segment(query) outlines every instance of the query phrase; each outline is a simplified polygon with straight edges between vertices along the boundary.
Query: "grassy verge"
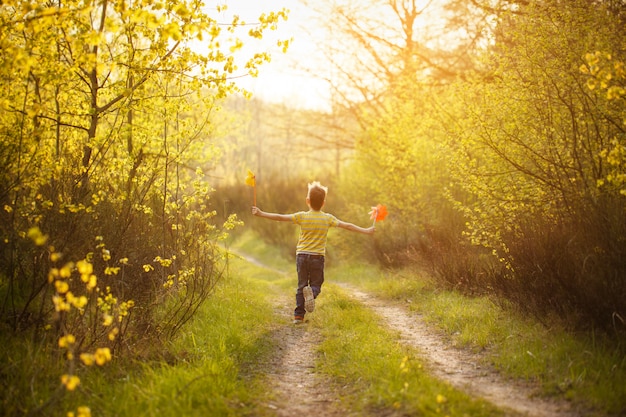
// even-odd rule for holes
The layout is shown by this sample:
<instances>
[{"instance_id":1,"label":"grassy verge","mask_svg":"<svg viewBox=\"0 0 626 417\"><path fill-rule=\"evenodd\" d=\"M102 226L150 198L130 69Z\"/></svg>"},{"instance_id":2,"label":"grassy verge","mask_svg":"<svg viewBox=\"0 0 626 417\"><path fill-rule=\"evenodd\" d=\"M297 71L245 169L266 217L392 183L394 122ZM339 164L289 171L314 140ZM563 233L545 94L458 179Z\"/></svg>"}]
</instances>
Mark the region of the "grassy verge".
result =
<instances>
[{"instance_id":1,"label":"grassy verge","mask_svg":"<svg viewBox=\"0 0 626 417\"><path fill-rule=\"evenodd\" d=\"M236 253L246 254L260 260L264 265L282 271L295 274L295 260L286 259L283 252L276 248L266 244L251 231L246 231L239 234L237 238L233 241L229 242L228 248ZM298 281L291 283L295 286ZM295 245L294 252L295 254Z\"/></svg>"},{"instance_id":2,"label":"grassy verge","mask_svg":"<svg viewBox=\"0 0 626 417\"><path fill-rule=\"evenodd\" d=\"M338 387L350 387L344 399L350 402L354 410L361 411L366 415L401 415L444 416L451 415L492 416L503 414L485 401L475 399L428 375L425 371L416 350L401 344L398 340L398 335L384 328L373 312L351 299L339 288L330 284L331 290L325 292L324 298L315 314L315 318L310 325L317 327L324 337L320 349L323 359L318 365L321 370L332 377Z\"/></svg>"},{"instance_id":3,"label":"grassy verge","mask_svg":"<svg viewBox=\"0 0 626 417\"><path fill-rule=\"evenodd\" d=\"M168 360L143 363L112 364L89 376L83 384L85 389L75 393L68 410L77 409L82 403L91 409L92 415L109 416L261 416L266 412L257 400L268 391L262 384L262 376L254 372L254 365L263 361L274 350L272 334L276 321L268 286L274 281L281 279L277 274L241 260L231 260L231 279L221 283L212 297L201 308L190 323L162 356Z\"/></svg>"},{"instance_id":4,"label":"grassy verge","mask_svg":"<svg viewBox=\"0 0 626 417\"><path fill-rule=\"evenodd\" d=\"M488 297L468 298L454 292L438 290L426 276L417 274L413 271L382 272L375 269L360 266L334 270L333 274L341 280L354 283L379 296L405 303L409 308L422 313L427 320L447 333L456 344L484 352L485 361L512 377L539 381L547 395L563 396L603 414L607 413L621 415L626 411L626 356L624 347L606 337L596 334L574 334L568 331L556 320L552 319L548 325L542 324L515 311L496 304Z\"/></svg>"}]
</instances>

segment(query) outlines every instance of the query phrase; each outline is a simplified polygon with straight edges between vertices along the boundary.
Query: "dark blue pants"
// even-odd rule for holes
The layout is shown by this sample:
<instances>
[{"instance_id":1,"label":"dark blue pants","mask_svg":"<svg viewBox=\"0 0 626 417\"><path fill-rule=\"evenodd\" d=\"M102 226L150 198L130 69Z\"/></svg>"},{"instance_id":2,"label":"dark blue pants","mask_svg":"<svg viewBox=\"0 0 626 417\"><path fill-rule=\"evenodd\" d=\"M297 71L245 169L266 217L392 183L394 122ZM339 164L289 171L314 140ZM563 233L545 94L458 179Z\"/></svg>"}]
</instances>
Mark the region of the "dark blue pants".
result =
<instances>
[{"instance_id":1,"label":"dark blue pants","mask_svg":"<svg viewBox=\"0 0 626 417\"><path fill-rule=\"evenodd\" d=\"M298 279L298 286L296 294L296 307L294 311L294 316L304 317L305 314L303 288L309 284L313 291L315 299L321 291L321 287L324 281L324 263L325 259L323 255L297 254L296 259L296 263Z\"/></svg>"}]
</instances>

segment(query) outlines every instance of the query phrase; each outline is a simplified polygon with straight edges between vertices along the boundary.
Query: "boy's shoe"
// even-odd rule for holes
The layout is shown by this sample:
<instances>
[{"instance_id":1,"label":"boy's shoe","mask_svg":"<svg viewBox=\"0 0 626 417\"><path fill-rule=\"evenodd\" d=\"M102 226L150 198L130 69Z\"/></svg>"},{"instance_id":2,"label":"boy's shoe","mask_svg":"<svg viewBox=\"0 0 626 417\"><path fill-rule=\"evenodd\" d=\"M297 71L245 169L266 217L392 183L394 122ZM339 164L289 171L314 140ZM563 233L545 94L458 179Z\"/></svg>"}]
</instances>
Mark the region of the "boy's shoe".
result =
<instances>
[{"instance_id":1,"label":"boy's shoe","mask_svg":"<svg viewBox=\"0 0 626 417\"><path fill-rule=\"evenodd\" d=\"M311 286L307 286L303 288L303 294L305 299L305 303L304 307L307 312L313 312L315 307L315 300Z\"/></svg>"},{"instance_id":2,"label":"boy's shoe","mask_svg":"<svg viewBox=\"0 0 626 417\"><path fill-rule=\"evenodd\" d=\"M293 324L302 324L304 320L304 318L300 316L295 316L293 322Z\"/></svg>"}]
</instances>

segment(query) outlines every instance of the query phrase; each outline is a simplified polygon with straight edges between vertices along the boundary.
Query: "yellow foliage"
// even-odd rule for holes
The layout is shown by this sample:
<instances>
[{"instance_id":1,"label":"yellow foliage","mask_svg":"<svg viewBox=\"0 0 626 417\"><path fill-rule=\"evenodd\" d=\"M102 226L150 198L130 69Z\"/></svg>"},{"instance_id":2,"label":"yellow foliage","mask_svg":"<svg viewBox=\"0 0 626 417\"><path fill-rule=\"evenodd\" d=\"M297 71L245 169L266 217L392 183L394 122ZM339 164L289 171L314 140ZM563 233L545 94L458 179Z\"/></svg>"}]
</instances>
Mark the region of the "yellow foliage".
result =
<instances>
[{"instance_id":1,"label":"yellow foliage","mask_svg":"<svg viewBox=\"0 0 626 417\"><path fill-rule=\"evenodd\" d=\"M94 354L88 353L82 353L80 356L81 361L87 366L92 366L94 363L101 367L112 359L111 353L109 348L97 348Z\"/></svg>"},{"instance_id":2,"label":"yellow foliage","mask_svg":"<svg viewBox=\"0 0 626 417\"><path fill-rule=\"evenodd\" d=\"M48 236L43 234L39 228L40 227L34 227L30 228L27 233L27 236L38 246L42 246L47 242L48 238Z\"/></svg>"},{"instance_id":3,"label":"yellow foliage","mask_svg":"<svg viewBox=\"0 0 626 417\"><path fill-rule=\"evenodd\" d=\"M95 361L97 365L101 366L105 364L111 360L112 358L111 353L109 348L98 348L95 353L94 356Z\"/></svg>"},{"instance_id":4,"label":"yellow foliage","mask_svg":"<svg viewBox=\"0 0 626 417\"><path fill-rule=\"evenodd\" d=\"M58 295L55 295L51 298L53 299L53 303L55 307L55 311L60 312L67 311L65 312L70 311L70 304L66 303L63 297Z\"/></svg>"},{"instance_id":5,"label":"yellow foliage","mask_svg":"<svg viewBox=\"0 0 626 417\"><path fill-rule=\"evenodd\" d=\"M85 406L80 406L79 408L78 406L76 413L72 412L67 412L67 417L91 417L91 411L89 407Z\"/></svg>"},{"instance_id":6,"label":"yellow foliage","mask_svg":"<svg viewBox=\"0 0 626 417\"><path fill-rule=\"evenodd\" d=\"M77 262L76 266L78 270L78 272L82 275L89 275L93 273L93 265L85 260L82 260Z\"/></svg>"},{"instance_id":7,"label":"yellow foliage","mask_svg":"<svg viewBox=\"0 0 626 417\"><path fill-rule=\"evenodd\" d=\"M59 338L58 344L60 348L67 348L69 347L75 343L75 338L73 335L69 334Z\"/></svg>"},{"instance_id":8,"label":"yellow foliage","mask_svg":"<svg viewBox=\"0 0 626 417\"><path fill-rule=\"evenodd\" d=\"M106 276L107 275L117 275L119 272L121 268L119 267L106 267L104 272Z\"/></svg>"},{"instance_id":9,"label":"yellow foliage","mask_svg":"<svg viewBox=\"0 0 626 417\"><path fill-rule=\"evenodd\" d=\"M108 338L110 341L114 341L119 333L119 329L118 327L114 327L108 334Z\"/></svg>"},{"instance_id":10,"label":"yellow foliage","mask_svg":"<svg viewBox=\"0 0 626 417\"><path fill-rule=\"evenodd\" d=\"M94 275L90 275L88 278L87 284L86 287L88 291L90 291L97 287L97 277Z\"/></svg>"},{"instance_id":11,"label":"yellow foliage","mask_svg":"<svg viewBox=\"0 0 626 417\"><path fill-rule=\"evenodd\" d=\"M80 354L80 359L84 365L88 366L92 366L95 362L95 358L93 354L87 353L84 353Z\"/></svg>"},{"instance_id":12,"label":"yellow foliage","mask_svg":"<svg viewBox=\"0 0 626 417\"><path fill-rule=\"evenodd\" d=\"M608 53L594 52L596 53L585 55L586 63L592 70L583 73L589 73L590 77L587 81L587 87L592 91L599 85L599 91L606 91L605 96L607 101L616 103L626 98L626 90L623 85L626 80L626 73L624 70L624 62L620 61L614 61L612 55ZM626 145L619 138L615 137L610 140L610 147L602 149L598 152L598 156L607 163L608 169L608 173L602 178L596 180L597 187L604 188L610 186L619 191L619 195L626 195ZM626 125L626 117L622 116L622 123Z\"/></svg>"},{"instance_id":13,"label":"yellow foliage","mask_svg":"<svg viewBox=\"0 0 626 417\"><path fill-rule=\"evenodd\" d=\"M66 301L74 307L78 309L82 309L87 305L88 301L87 297L85 296L81 296L77 297L72 294L72 292L67 292L65 296L66 296Z\"/></svg>"},{"instance_id":14,"label":"yellow foliage","mask_svg":"<svg viewBox=\"0 0 626 417\"><path fill-rule=\"evenodd\" d=\"M58 294L64 294L68 292L69 288L69 286L67 282L65 281L64 281L59 280L55 281L55 288Z\"/></svg>"},{"instance_id":15,"label":"yellow foliage","mask_svg":"<svg viewBox=\"0 0 626 417\"><path fill-rule=\"evenodd\" d=\"M80 378L75 375L71 375L65 374L61 376L61 383L65 386L68 391L74 391L80 383Z\"/></svg>"},{"instance_id":16,"label":"yellow foliage","mask_svg":"<svg viewBox=\"0 0 626 417\"><path fill-rule=\"evenodd\" d=\"M110 326L113 322L113 316L112 316L109 314L103 314L102 321L102 325L106 327Z\"/></svg>"},{"instance_id":17,"label":"yellow foliage","mask_svg":"<svg viewBox=\"0 0 626 417\"><path fill-rule=\"evenodd\" d=\"M47 6L41 2L8 0L4 4L4 25L0 34L4 66L0 64L0 127L5 134L3 151L16 155L15 163L5 164L3 176L9 188L0 212L7 218L15 219L14 229L2 235L8 245L15 236L37 245L19 259L50 261L54 267L48 271L49 291L41 293L53 304L55 315L46 311L47 327L59 326L91 346L115 340L125 327L118 324L128 317L134 301L121 302L108 288L102 292L97 285L118 281L113 278L130 259L122 258L114 265L111 257L120 247L105 248L100 236L93 248L89 233L101 233L107 237L122 230L123 214L138 220L135 224L155 225L152 221L162 197L172 217L186 210L175 223L180 234L194 232L187 226L199 224L205 231L210 218L203 213L208 198L196 198L187 174L170 175L173 166L210 167L204 162L215 155L206 145L213 132L212 121L203 113L218 98L236 91L224 73L238 71L239 61L229 56L229 49L240 50L246 42L221 30L216 20L208 15L216 10L202 8L190 1L165 2L141 1L132 7L126 2L114 2L104 9L97 3L58 2ZM102 365L111 360L109 348L99 348L93 353L81 353L80 361ZM78 377L67 370L60 380L67 390L74 390L81 383ZM197 53L187 46L204 37L214 37L206 52ZM125 114L136 109L132 137L127 137ZM73 335L66 335L57 341L62 349L74 349ZM258 28L258 35L279 20L274 16L263 21ZM163 268L171 267L176 258L167 254L170 259L159 258L155 261ZM91 253L75 263L62 261L63 256L76 261L77 250ZM161 136L163 125L178 121L165 139ZM183 196L169 200L174 180ZM85 407L70 415L90 416L90 409ZM163 151L173 145L171 155L164 159ZM62 250L46 247L52 239ZM198 181L197 186L209 189L207 181ZM74 357L66 351L71 371ZM144 265L146 272L154 269L153 265ZM22 287L30 289L32 283L26 281ZM33 300L38 305L45 305L45 300ZM197 176L202 176L202 168L197 168ZM189 91L199 92L192 99Z\"/></svg>"}]
</instances>

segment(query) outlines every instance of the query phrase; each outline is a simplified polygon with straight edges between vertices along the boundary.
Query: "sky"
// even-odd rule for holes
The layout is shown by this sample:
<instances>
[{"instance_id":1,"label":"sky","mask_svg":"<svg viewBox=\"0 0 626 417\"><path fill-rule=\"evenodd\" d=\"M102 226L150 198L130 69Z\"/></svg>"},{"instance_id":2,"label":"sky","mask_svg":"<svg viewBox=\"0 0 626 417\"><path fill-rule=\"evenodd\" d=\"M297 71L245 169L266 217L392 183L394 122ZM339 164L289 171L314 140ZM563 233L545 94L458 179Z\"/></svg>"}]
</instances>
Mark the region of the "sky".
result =
<instances>
[{"instance_id":1,"label":"sky","mask_svg":"<svg viewBox=\"0 0 626 417\"><path fill-rule=\"evenodd\" d=\"M288 21L281 21L277 30L267 34L259 44L253 45L248 41L248 47L271 52L272 61L261 66L258 78L248 77L238 79L237 83L264 101L289 104L296 107L320 110L326 110L330 109L329 90L328 85L320 79L306 75L295 67L317 68L318 72L324 70L320 60L315 58L315 44L308 32L315 32L313 15L297 0L222 0L228 7L225 18L235 14L248 23L256 22L261 14L286 8L290 10ZM293 39L288 51L284 55L275 44L278 39Z\"/></svg>"},{"instance_id":2,"label":"sky","mask_svg":"<svg viewBox=\"0 0 626 417\"><path fill-rule=\"evenodd\" d=\"M280 21L278 29L267 33L261 42L255 44L244 38L245 47L270 52L273 61L263 65L257 78L247 77L236 80L238 84L264 101L287 104L291 107L331 111L330 87L322 78L328 78L331 70L320 50L324 43L332 38L318 21L317 15L301 3L301 0L217 0L216 3L228 5L223 17L226 22L235 14L247 23L257 22L261 14L286 8L290 11L288 21ZM424 12L416 22L415 28L424 39L425 45L435 48L451 43L454 33L441 34L433 37L432 33L441 33L442 15L441 7L445 0L418 0L416 4ZM333 5L375 5L376 1L368 4L368 0L332 0ZM277 39L293 39L288 52L283 54L276 45ZM384 5L377 17L383 21L393 21L394 15L385 15L391 11ZM308 69L310 73L318 74L323 77L315 77L307 74L302 68ZM363 12L368 18L373 9L365 8Z\"/></svg>"}]
</instances>

